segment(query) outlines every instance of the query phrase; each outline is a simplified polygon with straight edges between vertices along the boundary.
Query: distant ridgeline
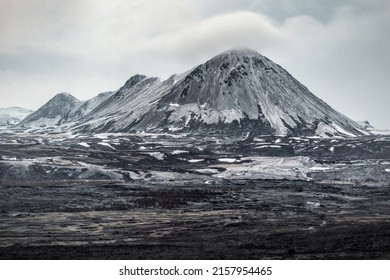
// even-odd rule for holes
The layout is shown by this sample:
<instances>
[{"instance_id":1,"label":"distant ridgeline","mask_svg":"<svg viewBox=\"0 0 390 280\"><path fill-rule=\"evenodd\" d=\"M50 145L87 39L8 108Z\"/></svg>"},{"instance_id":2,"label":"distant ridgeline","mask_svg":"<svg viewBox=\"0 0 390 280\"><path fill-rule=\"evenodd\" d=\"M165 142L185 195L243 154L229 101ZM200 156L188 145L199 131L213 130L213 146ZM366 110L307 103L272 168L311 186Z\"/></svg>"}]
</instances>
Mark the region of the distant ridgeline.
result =
<instances>
[{"instance_id":1,"label":"distant ridgeline","mask_svg":"<svg viewBox=\"0 0 390 280\"><path fill-rule=\"evenodd\" d=\"M313 94L285 70L267 58L250 49L233 49L220 54L190 71L173 76L163 81L154 77L150 78L142 75L134 75L118 91L102 93L83 103L67 93L58 94L36 111L21 121L15 128L31 131L45 131L60 132L64 131L85 132L163 132L176 133L187 132L204 134L275 135L315 135L323 137L341 136L350 137L371 134L364 125L358 123L339 113Z\"/></svg>"}]
</instances>

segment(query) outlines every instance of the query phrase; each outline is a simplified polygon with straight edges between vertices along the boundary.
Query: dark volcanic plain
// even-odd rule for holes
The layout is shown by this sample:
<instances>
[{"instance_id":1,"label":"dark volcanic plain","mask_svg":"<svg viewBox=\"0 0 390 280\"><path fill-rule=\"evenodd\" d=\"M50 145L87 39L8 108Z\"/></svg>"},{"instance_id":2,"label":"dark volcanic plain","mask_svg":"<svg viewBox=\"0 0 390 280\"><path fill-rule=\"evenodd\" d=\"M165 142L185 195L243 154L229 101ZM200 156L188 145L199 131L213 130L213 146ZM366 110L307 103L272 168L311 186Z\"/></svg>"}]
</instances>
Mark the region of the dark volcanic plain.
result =
<instances>
[{"instance_id":1,"label":"dark volcanic plain","mask_svg":"<svg viewBox=\"0 0 390 280\"><path fill-rule=\"evenodd\" d=\"M150 134L45 135L2 134L0 140L0 259L390 259L390 137L380 136L323 139L314 137L250 137L236 138L188 135Z\"/></svg>"}]
</instances>

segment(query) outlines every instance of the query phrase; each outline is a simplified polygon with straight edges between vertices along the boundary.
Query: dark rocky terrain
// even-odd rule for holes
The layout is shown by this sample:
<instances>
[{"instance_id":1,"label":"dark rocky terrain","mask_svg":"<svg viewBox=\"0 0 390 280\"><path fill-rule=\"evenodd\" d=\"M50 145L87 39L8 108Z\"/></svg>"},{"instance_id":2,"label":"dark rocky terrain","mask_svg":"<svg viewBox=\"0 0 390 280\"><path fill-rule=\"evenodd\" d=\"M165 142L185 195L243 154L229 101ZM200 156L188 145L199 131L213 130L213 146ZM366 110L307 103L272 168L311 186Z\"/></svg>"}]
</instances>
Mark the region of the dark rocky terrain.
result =
<instances>
[{"instance_id":1,"label":"dark rocky terrain","mask_svg":"<svg viewBox=\"0 0 390 280\"><path fill-rule=\"evenodd\" d=\"M299 137L276 137L236 138L198 137L189 135L147 134L47 135L33 136L26 134L2 134L0 148L0 259L388 259L390 255L390 137L372 137L327 139Z\"/></svg>"}]
</instances>

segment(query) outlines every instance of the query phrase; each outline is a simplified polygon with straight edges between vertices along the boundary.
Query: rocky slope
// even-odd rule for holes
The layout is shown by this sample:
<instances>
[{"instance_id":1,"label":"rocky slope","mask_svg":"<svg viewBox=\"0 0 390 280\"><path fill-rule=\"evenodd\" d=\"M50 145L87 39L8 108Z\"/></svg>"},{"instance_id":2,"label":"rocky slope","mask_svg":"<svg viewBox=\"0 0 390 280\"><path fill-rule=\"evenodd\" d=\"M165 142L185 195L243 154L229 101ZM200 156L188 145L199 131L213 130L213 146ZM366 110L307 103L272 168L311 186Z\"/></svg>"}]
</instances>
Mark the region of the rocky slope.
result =
<instances>
[{"instance_id":1,"label":"rocky slope","mask_svg":"<svg viewBox=\"0 0 390 280\"><path fill-rule=\"evenodd\" d=\"M323 137L334 136L354 136L370 134L362 126L333 109L323 101L315 96L311 92L284 69L267 58L252 50L246 49L234 49L221 54L185 73L172 76L165 81L140 75L133 76L120 89L101 98L90 107L84 103L82 107L77 100L62 101L55 104L61 106L61 110L50 107L56 113L49 116L60 116L53 124L60 125L67 123L77 132L131 132L135 131L160 132L190 132L204 134L236 134L245 135L249 133L253 135L318 135ZM33 120L41 120L49 111L43 106L45 114L41 114L42 108L21 124L25 124Z\"/></svg>"}]
</instances>

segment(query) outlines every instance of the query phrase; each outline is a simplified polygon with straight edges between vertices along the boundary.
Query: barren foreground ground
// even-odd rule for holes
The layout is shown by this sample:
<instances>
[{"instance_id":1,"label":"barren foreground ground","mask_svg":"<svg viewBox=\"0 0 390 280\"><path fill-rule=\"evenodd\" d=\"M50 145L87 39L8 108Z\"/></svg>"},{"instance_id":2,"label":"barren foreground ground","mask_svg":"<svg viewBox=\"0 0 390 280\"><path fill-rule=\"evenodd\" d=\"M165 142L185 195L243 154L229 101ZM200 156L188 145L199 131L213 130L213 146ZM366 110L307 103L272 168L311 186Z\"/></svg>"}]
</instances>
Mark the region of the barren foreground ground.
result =
<instances>
[{"instance_id":1,"label":"barren foreground ground","mask_svg":"<svg viewBox=\"0 0 390 280\"><path fill-rule=\"evenodd\" d=\"M19 136L17 142L14 135L3 135L0 149L0 259L346 259L390 259L390 232L389 139L332 140L304 139L239 139L235 142L225 142L221 139L196 140L150 136L140 137L110 135L86 136L82 139L45 137L39 139Z\"/></svg>"}]
</instances>

